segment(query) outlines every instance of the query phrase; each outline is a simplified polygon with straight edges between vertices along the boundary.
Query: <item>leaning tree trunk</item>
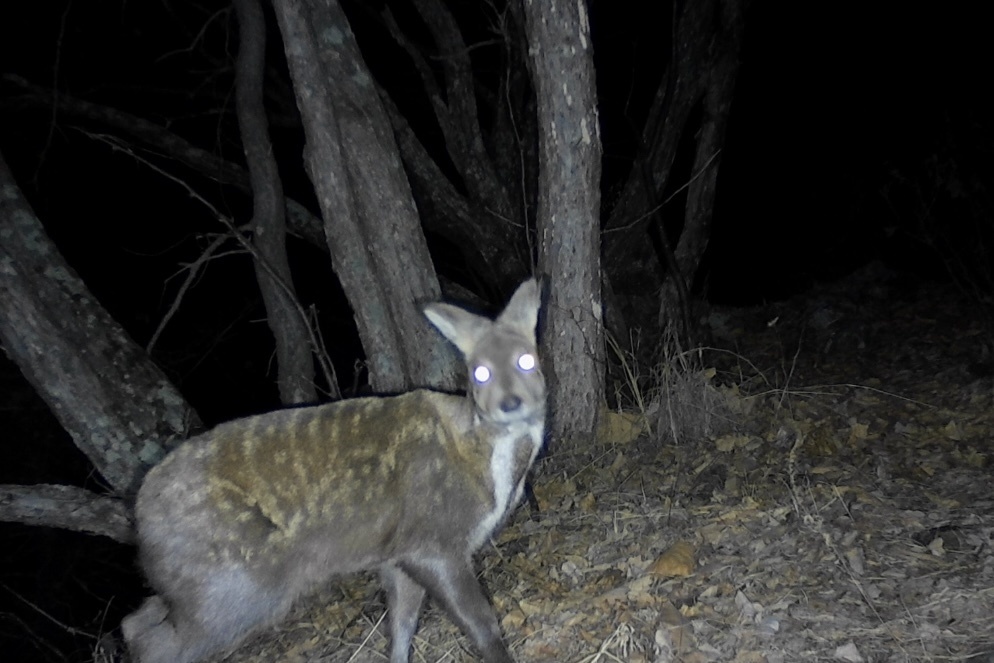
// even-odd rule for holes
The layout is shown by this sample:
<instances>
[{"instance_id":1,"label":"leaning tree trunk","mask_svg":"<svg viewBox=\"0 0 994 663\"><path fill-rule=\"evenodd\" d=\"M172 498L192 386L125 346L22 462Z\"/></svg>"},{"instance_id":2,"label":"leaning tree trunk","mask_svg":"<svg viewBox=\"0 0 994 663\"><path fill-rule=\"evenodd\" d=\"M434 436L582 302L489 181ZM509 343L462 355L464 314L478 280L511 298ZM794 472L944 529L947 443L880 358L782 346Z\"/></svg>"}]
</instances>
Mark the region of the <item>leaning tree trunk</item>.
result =
<instances>
[{"instance_id":1,"label":"leaning tree trunk","mask_svg":"<svg viewBox=\"0 0 994 663\"><path fill-rule=\"evenodd\" d=\"M676 317L675 312L687 309L686 286L691 283L709 242L716 195L717 176L721 160L721 152L726 134L737 75L744 28L742 0L723 0L715 7L717 32L711 44L706 75L703 80L702 119L698 134L684 222L684 231L673 253L672 272L683 280L670 279L665 282L660 296L659 321L662 326ZM684 314L688 338L691 334L690 323Z\"/></svg>"},{"instance_id":2,"label":"leaning tree trunk","mask_svg":"<svg viewBox=\"0 0 994 663\"><path fill-rule=\"evenodd\" d=\"M682 5L673 30L674 48L663 82L657 92L643 129L638 157L605 226L605 267L620 301L631 295L662 288L661 307L667 318L687 309L686 296L708 243L714 200L714 187L736 75L744 25L743 0L700 0ZM695 133L695 153L690 182L672 182L671 175L679 147L688 131ZM679 190L688 185L688 203L683 211L671 203L664 205L666 193ZM668 237L663 221L676 215L684 216L682 222L666 224L683 229L678 237ZM649 235L657 232L664 255L656 255ZM690 122L696 109L702 110L700 127ZM638 326L653 326L657 320L635 320ZM631 284L637 284L637 292L631 292Z\"/></svg>"},{"instance_id":3,"label":"leaning tree trunk","mask_svg":"<svg viewBox=\"0 0 994 663\"><path fill-rule=\"evenodd\" d=\"M172 447L200 427L199 417L165 376L96 301L57 250L17 186L4 160L0 159L0 343L114 493L125 497L135 492L144 473ZM56 486L0 486L0 519L64 527L126 538L126 517L122 503L76 487Z\"/></svg>"},{"instance_id":4,"label":"leaning tree trunk","mask_svg":"<svg viewBox=\"0 0 994 663\"><path fill-rule=\"evenodd\" d=\"M338 0L273 0L307 140L305 163L322 211L328 244L336 272L355 313L361 341L366 353L372 388L379 391L400 391L420 384L452 388L459 385L455 354L425 323L419 306L439 297L439 288L414 203L387 116Z\"/></svg>"},{"instance_id":5,"label":"leaning tree trunk","mask_svg":"<svg viewBox=\"0 0 994 663\"><path fill-rule=\"evenodd\" d=\"M529 223L533 195L530 146L523 136L531 137L532 119L524 105L514 103L526 88L524 71L516 71L510 61L521 56L515 50L523 31L513 2L499 25L507 47L501 51L509 62L497 75L498 84L483 80L472 64L477 45L466 42L454 12L455 5L439 0L413 0L413 7L419 14L430 38L420 28L406 32L393 15L388 2L381 10L381 22L399 47L408 55L433 112L431 119L404 117L386 89L381 94L395 131L401 155L417 199L424 228L447 239L474 273L495 290L510 293L530 271L533 261ZM429 153L410 124L437 126L443 143ZM411 94L405 86L397 94ZM440 150L449 159L440 161Z\"/></svg>"},{"instance_id":6,"label":"leaning tree trunk","mask_svg":"<svg viewBox=\"0 0 994 663\"><path fill-rule=\"evenodd\" d=\"M539 150L539 188L538 221L540 249L539 268L551 281L549 300L544 310L543 347L550 391L551 439L593 433L604 396L603 328L600 283L600 233L599 222L601 153L592 52L586 2L525 2L526 22L534 83L538 102Z\"/></svg>"}]
</instances>

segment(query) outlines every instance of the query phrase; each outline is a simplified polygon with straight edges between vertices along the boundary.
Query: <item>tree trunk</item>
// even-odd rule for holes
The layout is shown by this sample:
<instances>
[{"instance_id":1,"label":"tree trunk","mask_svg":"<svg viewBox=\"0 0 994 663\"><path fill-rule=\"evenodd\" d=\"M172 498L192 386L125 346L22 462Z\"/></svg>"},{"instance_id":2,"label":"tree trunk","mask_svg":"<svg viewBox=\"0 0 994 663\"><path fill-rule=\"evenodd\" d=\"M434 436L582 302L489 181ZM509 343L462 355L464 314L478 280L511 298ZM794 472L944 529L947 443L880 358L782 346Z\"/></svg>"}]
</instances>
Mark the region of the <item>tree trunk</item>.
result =
<instances>
[{"instance_id":1,"label":"tree trunk","mask_svg":"<svg viewBox=\"0 0 994 663\"><path fill-rule=\"evenodd\" d=\"M499 75L497 95L488 100L489 87L474 69L471 56L475 47L467 43L452 12L443 0L412 0L434 42L426 46L423 36L407 36L386 5L381 18L394 40L408 54L427 96L450 164L446 164L446 173L454 174L460 187L455 187L436 160L444 155L429 153L385 90L382 94L398 140L400 151L416 194L425 228L448 239L475 273L499 291L510 294L530 270L533 259L529 249L529 201L528 156L524 154L522 135L532 137L530 117L507 118L513 113L525 114L522 107L511 106L515 75L510 61ZM506 45L502 52L511 57L515 46L523 45L518 22L511 19L516 8L511 7L501 26ZM478 98L493 102L482 116ZM426 123L423 119L418 126L424 131Z\"/></svg>"},{"instance_id":2,"label":"tree trunk","mask_svg":"<svg viewBox=\"0 0 994 663\"><path fill-rule=\"evenodd\" d=\"M637 284L638 294L664 287L661 306L672 312L686 309L687 302L679 294L688 292L707 244L714 201L713 188L733 91L744 22L742 14L743 0L701 0L684 4L675 20L673 57L651 107L642 134L641 147L624 188L605 226L605 265L619 300L632 293L626 284ZM683 135L698 128L688 124L696 108L702 108L702 123L696 139L695 157L690 183L672 182L671 173ZM664 206L664 195L687 184L690 189L689 196L694 198L683 211L673 204ZM652 231L660 233L664 256L657 255L649 238ZM698 194L709 181L712 195L703 197ZM683 222L663 224L665 220L681 214ZM680 235L670 238L665 231L682 228ZM637 325L652 325L656 320L636 320Z\"/></svg>"},{"instance_id":3,"label":"tree trunk","mask_svg":"<svg viewBox=\"0 0 994 663\"><path fill-rule=\"evenodd\" d=\"M253 263L267 313L267 321L276 343L277 381L282 404L316 403L317 395L314 380L314 366L306 319L296 297L285 246L286 231L283 189L269 134L263 101L263 88L265 64L266 26L260 0L235 0L239 29L239 47L236 64L236 108L243 145L252 185L253 201ZM337 385L328 385L332 393L337 392Z\"/></svg>"},{"instance_id":4,"label":"tree trunk","mask_svg":"<svg viewBox=\"0 0 994 663\"><path fill-rule=\"evenodd\" d=\"M744 27L741 0L722 0L717 8L717 36L712 41L709 65L706 78L702 80L704 91L702 120L697 143L685 214L684 230L674 252L675 272L683 276L686 284L690 286L709 242L716 195L716 184L736 81ZM686 308L685 291L682 297L675 279L670 279L664 284L660 297L659 321L662 326L675 317L675 312Z\"/></svg>"},{"instance_id":5,"label":"tree trunk","mask_svg":"<svg viewBox=\"0 0 994 663\"><path fill-rule=\"evenodd\" d=\"M19 190L4 160L0 159L0 343L113 491L121 495L132 495L145 473L165 452L200 427L199 418L167 378L94 299L72 268L64 261Z\"/></svg>"},{"instance_id":6,"label":"tree trunk","mask_svg":"<svg viewBox=\"0 0 994 663\"><path fill-rule=\"evenodd\" d=\"M526 24L538 110L539 142L539 184L538 215L540 271L550 277L549 299L544 311L543 341L544 363L550 390L550 438L555 439L593 432L604 397L604 359L600 273L600 235L599 222L601 153L592 52L586 3L553 1L525 3Z\"/></svg>"},{"instance_id":7,"label":"tree trunk","mask_svg":"<svg viewBox=\"0 0 994 663\"><path fill-rule=\"evenodd\" d=\"M389 122L346 18L337 0L274 0L275 9L306 135L305 163L324 217L325 232L336 272L354 310L359 333L366 354L372 387L378 391L401 391L420 384L451 388L461 385L455 354L425 322L419 306L439 297L439 287Z\"/></svg>"}]
</instances>

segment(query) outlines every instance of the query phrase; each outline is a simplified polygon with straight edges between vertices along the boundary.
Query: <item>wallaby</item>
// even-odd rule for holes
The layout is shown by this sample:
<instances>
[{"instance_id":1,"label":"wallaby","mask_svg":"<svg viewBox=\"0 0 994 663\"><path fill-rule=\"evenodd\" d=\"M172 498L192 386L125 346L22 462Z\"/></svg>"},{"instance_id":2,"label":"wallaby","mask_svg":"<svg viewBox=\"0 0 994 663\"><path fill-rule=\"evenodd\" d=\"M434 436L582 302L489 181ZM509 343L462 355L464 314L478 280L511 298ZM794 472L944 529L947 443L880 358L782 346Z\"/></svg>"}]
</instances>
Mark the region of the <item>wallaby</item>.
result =
<instances>
[{"instance_id":1,"label":"wallaby","mask_svg":"<svg viewBox=\"0 0 994 663\"><path fill-rule=\"evenodd\" d=\"M297 597L337 574L377 568L386 591L391 644L390 663L407 663L425 592L439 602L489 663L512 663L493 611L472 569L471 556L494 532L521 497L526 475L542 444L546 403L545 383L538 361L535 332L540 300L539 284L533 279L523 283L494 322L448 304L430 304L423 310L428 319L464 355L471 379L466 397L419 389L399 396L358 398L314 407L283 410L226 423L181 445L149 472L137 496L136 511L140 561L156 594L122 622L122 631L137 663L187 663L234 646L255 629L284 617Z\"/></svg>"}]
</instances>

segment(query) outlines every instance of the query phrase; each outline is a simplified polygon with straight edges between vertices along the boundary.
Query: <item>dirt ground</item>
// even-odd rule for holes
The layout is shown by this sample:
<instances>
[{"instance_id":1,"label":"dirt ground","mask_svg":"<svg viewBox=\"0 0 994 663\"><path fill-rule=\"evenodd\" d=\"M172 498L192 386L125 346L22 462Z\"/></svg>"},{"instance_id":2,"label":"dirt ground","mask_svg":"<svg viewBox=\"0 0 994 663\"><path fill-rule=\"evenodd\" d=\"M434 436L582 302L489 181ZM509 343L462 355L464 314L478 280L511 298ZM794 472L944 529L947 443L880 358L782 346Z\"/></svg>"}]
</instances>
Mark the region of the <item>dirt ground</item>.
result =
<instances>
[{"instance_id":1,"label":"dirt ground","mask_svg":"<svg viewBox=\"0 0 994 663\"><path fill-rule=\"evenodd\" d=\"M632 407L606 417L602 434L593 442L554 445L532 482L541 512L520 508L492 546L481 552L479 564L515 659L522 662L669 661L789 662L794 661L994 661L994 387L991 375L990 339L972 303L951 288L902 280L874 265L841 282L771 306L710 312L712 339L702 373L670 380L671 389L660 388L660 371L647 371L630 358L628 379L616 387ZM345 579L297 608L287 622L253 640L227 661L386 661L382 598L372 577ZM412 661L473 661L467 642L438 608L432 607L423 615Z\"/></svg>"}]
</instances>

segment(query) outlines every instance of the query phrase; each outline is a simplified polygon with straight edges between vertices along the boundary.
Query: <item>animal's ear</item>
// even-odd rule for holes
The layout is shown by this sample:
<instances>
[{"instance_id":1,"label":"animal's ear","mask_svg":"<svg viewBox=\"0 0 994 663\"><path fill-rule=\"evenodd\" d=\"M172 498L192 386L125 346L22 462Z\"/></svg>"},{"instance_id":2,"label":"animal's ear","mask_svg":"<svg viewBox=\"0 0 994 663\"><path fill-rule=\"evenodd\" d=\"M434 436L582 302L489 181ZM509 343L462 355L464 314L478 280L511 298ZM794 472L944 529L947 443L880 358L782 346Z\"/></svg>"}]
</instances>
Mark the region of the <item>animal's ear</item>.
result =
<instances>
[{"instance_id":1,"label":"animal's ear","mask_svg":"<svg viewBox=\"0 0 994 663\"><path fill-rule=\"evenodd\" d=\"M541 283L535 278L531 278L522 283L517 289L505 308L497 319L497 323L513 327L529 338L534 338L541 301Z\"/></svg>"},{"instance_id":2,"label":"animal's ear","mask_svg":"<svg viewBox=\"0 0 994 663\"><path fill-rule=\"evenodd\" d=\"M491 321L453 305L442 303L434 303L426 306L423 310L424 314L435 327L467 357L471 355L476 346L479 339L492 325Z\"/></svg>"}]
</instances>

